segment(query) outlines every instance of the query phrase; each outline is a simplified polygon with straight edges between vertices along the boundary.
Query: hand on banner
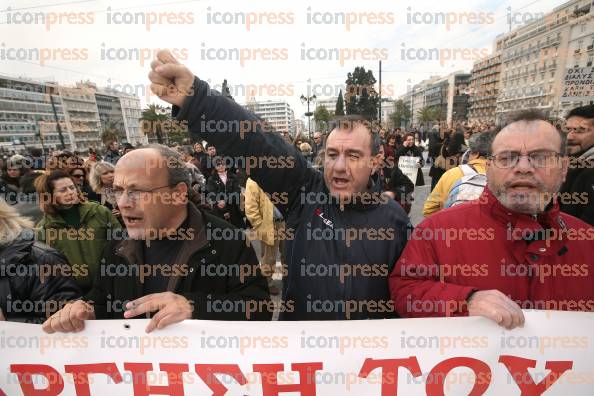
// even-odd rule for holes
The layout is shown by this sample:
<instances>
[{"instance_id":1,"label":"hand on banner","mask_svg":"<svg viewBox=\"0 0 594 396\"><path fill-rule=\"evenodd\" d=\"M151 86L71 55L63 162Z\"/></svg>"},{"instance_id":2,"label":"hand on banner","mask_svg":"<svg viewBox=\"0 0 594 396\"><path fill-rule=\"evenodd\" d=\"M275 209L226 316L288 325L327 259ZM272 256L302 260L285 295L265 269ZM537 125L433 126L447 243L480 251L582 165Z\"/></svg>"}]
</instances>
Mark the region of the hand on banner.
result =
<instances>
[{"instance_id":1,"label":"hand on banner","mask_svg":"<svg viewBox=\"0 0 594 396\"><path fill-rule=\"evenodd\" d=\"M151 91L157 95L161 99L169 103L181 107L186 97L193 94L193 89L194 75L188 68L178 62L174 57L169 50L159 50L156 59L151 62L151 70L148 76L151 83Z\"/></svg>"},{"instance_id":2,"label":"hand on banner","mask_svg":"<svg viewBox=\"0 0 594 396\"><path fill-rule=\"evenodd\" d=\"M164 292L147 295L130 302L126 306L127 311L123 314L125 318L131 318L140 315L144 313L158 311L152 318L147 327L145 332L149 333L155 329L162 329L168 325L192 318L193 306L185 297L171 292Z\"/></svg>"},{"instance_id":3,"label":"hand on banner","mask_svg":"<svg viewBox=\"0 0 594 396\"><path fill-rule=\"evenodd\" d=\"M6 319L1 308L0 309L0 321L6 321Z\"/></svg>"},{"instance_id":4,"label":"hand on banner","mask_svg":"<svg viewBox=\"0 0 594 396\"><path fill-rule=\"evenodd\" d=\"M469 316L482 316L493 320L500 325L510 330L518 326L523 327L525 320L523 312L519 306L505 295L498 290L476 291L468 300L468 308Z\"/></svg>"},{"instance_id":5,"label":"hand on banner","mask_svg":"<svg viewBox=\"0 0 594 396\"><path fill-rule=\"evenodd\" d=\"M95 319L94 309L91 305L81 300L78 300L65 306L49 318L43 323L42 328L46 333L63 332L77 332L84 329L84 321Z\"/></svg>"}]
</instances>

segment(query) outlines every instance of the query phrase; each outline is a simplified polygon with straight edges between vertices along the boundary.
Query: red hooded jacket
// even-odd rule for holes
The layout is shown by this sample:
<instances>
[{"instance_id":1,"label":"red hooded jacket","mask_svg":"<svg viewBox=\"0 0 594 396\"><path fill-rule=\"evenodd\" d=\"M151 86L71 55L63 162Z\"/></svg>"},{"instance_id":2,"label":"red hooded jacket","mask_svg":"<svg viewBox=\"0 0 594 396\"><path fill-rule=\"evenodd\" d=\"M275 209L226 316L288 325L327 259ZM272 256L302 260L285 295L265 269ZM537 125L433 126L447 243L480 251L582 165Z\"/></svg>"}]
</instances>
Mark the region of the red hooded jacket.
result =
<instances>
[{"instance_id":1,"label":"red hooded jacket","mask_svg":"<svg viewBox=\"0 0 594 396\"><path fill-rule=\"evenodd\" d=\"M497 289L515 301L524 309L542 309L594 311L594 227L574 217L560 212L557 203L537 216L518 213L505 208L486 187L478 200L443 210L427 218L412 231L406 246L389 278L390 291L398 314L403 317L447 316L462 316L468 314L466 300L473 291Z\"/></svg>"}]
</instances>

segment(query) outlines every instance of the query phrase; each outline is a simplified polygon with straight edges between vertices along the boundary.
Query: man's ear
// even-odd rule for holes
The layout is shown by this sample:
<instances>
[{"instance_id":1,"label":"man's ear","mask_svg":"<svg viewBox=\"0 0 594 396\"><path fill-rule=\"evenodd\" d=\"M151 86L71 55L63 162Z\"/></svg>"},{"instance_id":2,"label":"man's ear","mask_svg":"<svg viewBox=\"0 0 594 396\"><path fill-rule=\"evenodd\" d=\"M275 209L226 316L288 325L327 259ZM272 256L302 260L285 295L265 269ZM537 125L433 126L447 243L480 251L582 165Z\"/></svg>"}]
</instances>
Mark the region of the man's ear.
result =
<instances>
[{"instance_id":1,"label":"man's ear","mask_svg":"<svg viewBox=\"0 0 594 396\"><path fill-rule=\"evenodd\" d=\"M174 187L174 190L177 196L180 197L179 201L177 200L174 201L177 202L181 204L185 204L188 202L189 198L188 184L181 182Z\"/></svg>"}]
</instances>

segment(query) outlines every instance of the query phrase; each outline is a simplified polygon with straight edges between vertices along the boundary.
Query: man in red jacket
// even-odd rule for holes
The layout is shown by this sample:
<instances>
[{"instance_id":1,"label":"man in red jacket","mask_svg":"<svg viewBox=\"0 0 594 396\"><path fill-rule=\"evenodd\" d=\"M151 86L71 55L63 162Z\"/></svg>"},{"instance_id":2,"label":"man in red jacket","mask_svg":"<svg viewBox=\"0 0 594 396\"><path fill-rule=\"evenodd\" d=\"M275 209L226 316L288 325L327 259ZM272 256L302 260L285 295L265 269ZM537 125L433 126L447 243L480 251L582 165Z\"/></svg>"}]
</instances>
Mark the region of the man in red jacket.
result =
<instances>
[{"instance_id":1,"label":"man in red jacket","mask_svg":"<svg viewBox=\"0 0 594 396\"><path fill-rule=\"evenodd\" d=\"M519 113L494 135L487 167L488 185L478 200L441 211L423 221L413 232L407 245L390 276L390 290L397 312L403 317L480 315L489 318L510 329L524 324L522 309L542 309L594 311L594 228L579 219L561 212L553 194L558 192L567 172L566 136L537 111L528 110Z\"/></svg>"}]
</instances>

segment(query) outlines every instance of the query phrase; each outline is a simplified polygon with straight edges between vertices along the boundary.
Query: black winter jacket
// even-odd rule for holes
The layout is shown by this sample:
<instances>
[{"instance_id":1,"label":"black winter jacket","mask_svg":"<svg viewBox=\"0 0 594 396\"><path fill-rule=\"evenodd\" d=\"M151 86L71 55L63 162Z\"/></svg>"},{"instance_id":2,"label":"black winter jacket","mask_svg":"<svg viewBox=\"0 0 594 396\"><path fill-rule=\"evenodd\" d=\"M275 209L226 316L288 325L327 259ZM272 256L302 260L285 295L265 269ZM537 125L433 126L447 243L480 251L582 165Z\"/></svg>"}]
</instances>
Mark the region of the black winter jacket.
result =
<instances>
[{"instance_id":1,"label":"black winter jacket","mask_svg":"<svg viewBox=\"0 0 594 396\"><path fill-rule=\"evenodd\" d=\"M270 301L267 282L260 272L254 250L246 244L244 233L213 215L200 211L192 204L188 204L188 230L193 230L191 237L187 232L179 235L185 238L175 261L176 266L166 273L160 272L169 278L167 291L182 295L194 304L193 319L216 320L271 320L274 309ZM84 299L94 306L96 319L123 319L125 303L144 296L140 266L143 262L142 241L125 240L113 241L106 246L93 287Z\"/></svg>"},{"instance_id":2,"label":"black winter jacket","mask_svg":"<svg viewBox=\"0 0 594 396\"><path fill-rule=\"evenodd\" d=\"M570 166L565 180L560 189L560 193L558 198L561 210L562 211L578 218L594 226L594 146L577 158L575 157L570 158Z\"/></svg>"},{"instance_id":3,"label":"black winter jacket","mask_svg":"<svg viewBox=\"0 0 594 396\"><path fill-rule=\"evenodd\" d=\"M82 294L73 277L67 276L69 266L64 256L45 244L31 240L24 231L21 236L7 245L0 245L0 308L7 320L34 323L41 323L68 301L79 298Z\"/></svg>"},{"instance_id":4,"label":"black winter jacket","mask_svg":"<svg viewBox=\"0 0 594 396\"><path fill-rule=\"evenodd\" d=\"M208 84L196 78L194 84L194 96L187 98L182 108L174 106L173 113L180 120L187 120L193 137L206 140L216 146L217 150L230 156L250 159L252 164L247 173L263 190L271 195L271 200L284 214L286 221L285 249L289 274L283 283L283 298L280 315L280 320L328 320L385 318L394 316L388 288L388 275L405 244L408 218L403 210L396 202L381 195L381 189L370 180L370 189L364 203L362 199L341 208L329 194L322 173L309 167L301 154L278 134L273 132L255 115L236 103L210 90ZM219 125L218 121L224 121L228 131L217 131L212 125Z\"/></svg>"}]
</instances>

